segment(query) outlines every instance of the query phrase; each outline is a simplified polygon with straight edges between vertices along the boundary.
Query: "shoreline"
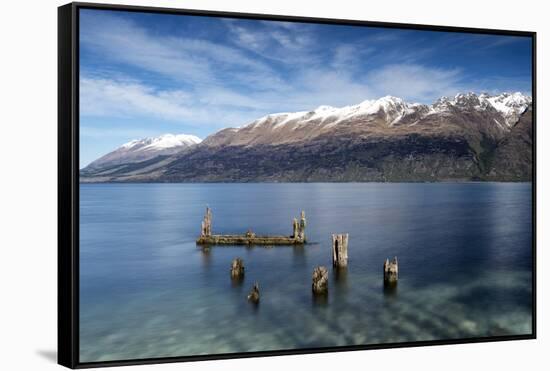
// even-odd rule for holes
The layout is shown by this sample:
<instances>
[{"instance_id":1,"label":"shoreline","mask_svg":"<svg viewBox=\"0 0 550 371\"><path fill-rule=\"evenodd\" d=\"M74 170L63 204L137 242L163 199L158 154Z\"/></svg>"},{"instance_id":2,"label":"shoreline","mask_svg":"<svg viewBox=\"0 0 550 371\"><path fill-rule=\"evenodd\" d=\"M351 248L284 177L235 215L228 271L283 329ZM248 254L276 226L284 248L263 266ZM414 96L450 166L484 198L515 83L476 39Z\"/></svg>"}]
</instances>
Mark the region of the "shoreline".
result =
<instances>
[{"instance_id":1,"label":"shoreline","mask_svg":"<svg viewBox=\"0 0 550 371\"><path fill-rule=\"evenodd\" d=\"M122 184L126 185L131 184L238 184L242 185L251 184L327 184L490 184L494 183L501 184L527 184L525 183L534 184L533 180L504 181L490 180L485 181L479 180L474 180L470 181L466 180L459 180L455 181L449 180L443 181L410 181L396 182L392 181L382 182L378 181L366 182L339 182L335 181L315 182L216 182L207 182L203 181L191 182L140 182L135 181L129 182L120 182L116 181L102 182L79 182L79 185Z\"/></svg>"}]
</instances>

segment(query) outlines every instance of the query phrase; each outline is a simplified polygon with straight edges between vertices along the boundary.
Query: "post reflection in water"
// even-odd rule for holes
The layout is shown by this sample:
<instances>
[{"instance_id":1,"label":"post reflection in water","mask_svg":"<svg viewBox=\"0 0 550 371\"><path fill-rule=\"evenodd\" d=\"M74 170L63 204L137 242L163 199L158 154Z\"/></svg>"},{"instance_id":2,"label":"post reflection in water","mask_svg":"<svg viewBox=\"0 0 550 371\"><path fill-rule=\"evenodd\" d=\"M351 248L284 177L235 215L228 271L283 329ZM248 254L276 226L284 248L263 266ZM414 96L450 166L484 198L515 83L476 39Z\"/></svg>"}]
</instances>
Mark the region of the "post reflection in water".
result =
<instances>
[{"instance_id":1,"label":"post reflection in water","mask_svg":"<svg viewBox=\"0 0 550 371\"><path fill-rule=\"evenodd\" d=\"M383 291L384 295L388 298L392 298L397 296L398 288L398 283L396 282L384 282L383 285Z\"/></svg>"}]
</instances>

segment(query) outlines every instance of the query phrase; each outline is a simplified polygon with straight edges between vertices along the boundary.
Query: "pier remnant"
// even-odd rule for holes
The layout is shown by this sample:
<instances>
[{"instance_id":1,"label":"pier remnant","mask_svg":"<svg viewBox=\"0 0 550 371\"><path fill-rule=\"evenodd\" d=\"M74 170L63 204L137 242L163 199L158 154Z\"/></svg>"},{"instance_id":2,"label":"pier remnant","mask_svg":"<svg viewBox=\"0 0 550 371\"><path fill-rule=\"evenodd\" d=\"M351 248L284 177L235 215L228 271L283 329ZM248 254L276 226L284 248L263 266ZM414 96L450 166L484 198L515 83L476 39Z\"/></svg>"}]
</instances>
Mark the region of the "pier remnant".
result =
<instances>
[{"instance_id":1,"label":"pier remnant","mask_svg":"<svg viewBox=\"0 0 550 371\"><path fill-rule=\"evenodd\" d=\"M306 237L305 232L306 224L305 211L301 210L301 215L298 232L298 239L305 243L306 241Z\"/></svg>"},{"instance_id":2,"label":"pier remnant","mask_svg":"<svg viewBox=\"0 0 550 371\"><path fill-rule=\"evenodd\" d=\"M300 221L296 218L293 219L293 233L291 237L298 241L300 241L303 243L307 242L306 241L306 237L305 232L306 222L305 211L302 210L300 216Z\"/></svg>"},{"instance_id":3,"label":"pier remnant","mask_svg":"<svg viewBox=\"0 0 550 371\"><path fill-rule=\"evenodd\" d=\"M393 284L397 283L398 279L398 264L397 257L393 257L395 258L390 262L387 258L384 263L384 283L387 284Z\"/></svg>"},{"instance_id":4,"label":"pier remnant","mask_svg":"<svg viewBox=\"0 0 550 371\"><path fill-rule=\"evenodd\" d=\"M236 258L232 260L231 267L231 277L234 278L242 278L244 275L245 269L243 261L241 258Z\"/></svg>"},{"instance_id":5,"label":"pier remnant","mask_svg":"<svg viewBox=\"0 0 550 371\"><path fill-rule=\"evenodd\" d=\"M260 295L259 286L257 282L255 282L252 289L248 295L247 298L250 302L257 304L258 303L260 299Z\"/></svg>"},{"instance_id":6,"label":"pier remnant","mask_svg":"<svg viewBox=\"0 0 550 371\"><path fill-rule=\"evenodd\" d=\"M212 213L211 208L207 207L205 215L201 225L201 233L196 241L197 245L203 245L207 246L212 245L270 245L274 246L281 245L302 245L306 243L306 239L305 230L306 224L305 211L301 212L299 221L295 217L293 221L293 233L291 236L277 235L258 235L249 228L244 234L217 235L212 233Z\"/></svg>"},{"instance_id":7,"label":"pier remnant","mask_svg":"<svg viewBox=\"0 0 550 371\"><path fill-rule=\"evenodd\" d=\"M338 267L347 267L348 255L348 240L349 234L332 234L332 254L333 266Z\"/></svg>"},{"instance_id":8,"label":"pier remnant","mask_svg":"<svg viewBox=\"0 0 550 371\"><path fill-rule=\"evenodd\" d=\"M322 266L319 266L314 269L312 277L312 290L314 294L319 295L327 294L328 290L328 271L326 267Z\"/></svg>"},{"instance_id":9,"label":"pier remnant","mask_svg":"<svg viewBox=\"0 0 550 371\"><path fill-rule=\"evenodd\" d=\"M206 209L205 215L201 224L201 237L210 237L212 234L212 215L211 210L208 206Z\"/></svg>"}]
</instances>

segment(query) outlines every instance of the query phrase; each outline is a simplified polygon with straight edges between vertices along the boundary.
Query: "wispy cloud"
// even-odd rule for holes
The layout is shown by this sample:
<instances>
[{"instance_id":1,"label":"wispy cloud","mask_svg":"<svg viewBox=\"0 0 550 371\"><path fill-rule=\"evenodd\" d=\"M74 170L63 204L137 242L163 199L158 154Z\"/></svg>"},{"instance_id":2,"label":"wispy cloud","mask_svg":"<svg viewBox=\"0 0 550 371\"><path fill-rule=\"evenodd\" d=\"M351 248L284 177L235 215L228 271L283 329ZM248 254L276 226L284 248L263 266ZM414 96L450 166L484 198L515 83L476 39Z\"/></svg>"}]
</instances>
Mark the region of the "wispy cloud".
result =
<instances>
[{"instance_id":1,"label":"wispy cloud","mask_svg":"<svg viewBox=\"0 0 550 371\"><path fill-rule=\"evenodd\" d=\"M117 117L123 119L142 117L163 121L167 121L190 127L207 127L214 130L229 126L239 125L243 122L253 119L259 115L263 114L262 105L257 106L255 100L234 92L217 89L204 91L202 95L196 95L184 90L165 90L156 88L137 81L118 80L88 77L82 77L80 83L80 92L81 100L80 105L81 115L89 117Z\"/></svg>"},{"instance_id":2,"label":"wispy cloud","mask_svg":"<svg viewBox=\"0 0 550 371\"><path fill-rule=\"evenodd\" d=\"M102 58L117 63L121 63L160 74L181 84L201 86L213 86L227 84L227 80L244 81L251 83L276 85L281 83L268 65L245 55L237 49L218 43L203 39L154 35L146 29L127 19L111 15L104 15L83 17L81 28L81 41L84 46Z\"/></svg>"},{"instance_id":3,"label":"wispy cloud","mask_svg":"<svg viewBox=\"0 0 550 371\"><path fill-rule=\"evenodd\" d=\"M212 132L222 127L241 125L267 113L312 109L320 105L348 105L386 95L394 95L409 100L427 103L442 95L452 95L460 91L474 91L487 90L487 82L477 79L467 78L469 71L459 67L442 67L430 62L443 46L437 39L430 45L423 34L412 41L404 38L411 31L378 30L354 40L322 37L318 25L284 22L236 20L215 20L222 34L215 37L199 32L192 34L171 34L164 32L156 32L130 18L96 13L82 18L81 41L85 50L103 63L93 63L83 66L84 75L81 81L81 113L88 116L133 117L145 116L195 127L203 127L205 132ZM495 39L495 43L506 43Z\"/></svg>"},{"instance_id":4,"label":"wispy cloud","mask_svg":"<svg viewBox=\"0 0 550 371\"><path fill-rule=\"evenodd\" d=\"M395 64L385 66L378 70L373 71L368 77L368 80L371 85L376 87L376 90L379 95L396 95L408 100L426 102L433 100L434 97L439 97L447 95L453 95L460 91L469 90L477 90L472 86L466 86L463 81L462 72L459 68L453 69L429 68L425 66L414 64Z\"/></svg>"},{"instance_id":5,"label":"wispy cloud","mask_svg":"<svg viewBox=\"0 0 550 371\"><path fill-rule=\"evenodd\" d=\"M188 58L185 52L170 45L175 41L170 38L161 40L152 36L144 29L136 26L132 21L119 17L101 14L87 14L81 21L81 32L80 39L83 46L91 51L99 57L112 63L122 63L170 76L177 79L190 79L195 82L206 83L211 79L212 73L210 65L207 60L203 61L202 56L192 55Z\"/></svg>"},{"instance_id":6,"label":"wispy cloud","mask_svg":"<svg viewBox=\"0 0 550 371\"><path fill-rule=\"evenodd\" d=\"M486 52L491 49L509 46L526 41L526 37L520 36L488 35L490 34L462 34L458 33L456 34L449 34L443 39L438 42L439 46L443 45L453 49L468 48L470 52L477 54Z\"/></svg>"},{"instance_id":7,"label":"wispy cloud","mask_svg":"<svg viewBox=\"0 0 550 371\"><path fill-rule=\"evenodd\" d=\"M304 25L299 23L285 22L263 21L259 23L261 27L254 21L249 21L245 23L229 19L225 19L224 23L232 37L232 44L236 47L249 51L268 60L275 61L282 64L295 67L304 64L315 64L316 61L315 54L322 45L318 45L315 35L312 31L311 26Z\"/></svg>"},{"instance_id":8,"label":"wispy cloud","mask_svg":"<svg viewBox=\"0 0 550 371\"><path fill-rule=\"evenodd\" d=\"M81 100L80 107L82 116L111 116L130 117L138 114L153 116L168 120L179 121L184 120L194 113L185 104L189 99L189 94L180 90L157 90L136 82L101 79L95 79L84 77L80 79L80 90Z\"/></svg>"},{"instance_id":9,"label":"wispy cloud","mask_svg":"<svg viewBox=\"0 0 550 371\"><path fill-rule=\"evenodd\" d=\"M99 139L114 138L118 140L121 144L127 141L127 138L136 138L134 139L142 138L158 136L158 131L150 129L130 128L111 128L108 130L92 126L80 126L80 136L84 138Z\"/></svg>"},{"instance_id":10,"label":"wispy cloud","mask_svg":"<svg viewBox=\"0 0 550 371\"><path fill-rule=\"evenodd\" d=\"M332 60L330 65L333 70L340 72L352 73L359 69L363 66L368 63L368 59L376 52L376 48L367 46L363 46L360 48L353 44L341 44L333 49Z\"/></svg>"}]
</instances>

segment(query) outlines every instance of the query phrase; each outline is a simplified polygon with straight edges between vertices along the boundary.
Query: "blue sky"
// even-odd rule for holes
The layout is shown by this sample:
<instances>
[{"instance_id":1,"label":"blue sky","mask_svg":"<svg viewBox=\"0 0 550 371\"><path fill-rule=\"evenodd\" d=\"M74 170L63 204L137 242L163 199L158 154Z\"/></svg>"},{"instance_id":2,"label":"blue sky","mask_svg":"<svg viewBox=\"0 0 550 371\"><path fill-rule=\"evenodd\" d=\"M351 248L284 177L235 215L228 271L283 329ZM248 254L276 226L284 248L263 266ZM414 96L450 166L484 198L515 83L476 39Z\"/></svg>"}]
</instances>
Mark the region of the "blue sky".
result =
<instances>
[{"instance_id":1,"label":"blue sky","mask_svg":"<svg viewBox=\"0 0 550 371\"><path fill-rule=\"evenodd\" d=\"M322 105L343 106L388 95L396 96L411 102L430 103L442 96L453 96L460 92L486 92L494 94L506 91L519 91L531 95L531 44L529 38L504 36L330 25L159 14L84 9L80 11L80 93L81 135L80 161L81 167L129 140L168 133L196 135L203 139L221 128L240 126L269 113L310 110Z\"/></svg>"}]
</instances>

